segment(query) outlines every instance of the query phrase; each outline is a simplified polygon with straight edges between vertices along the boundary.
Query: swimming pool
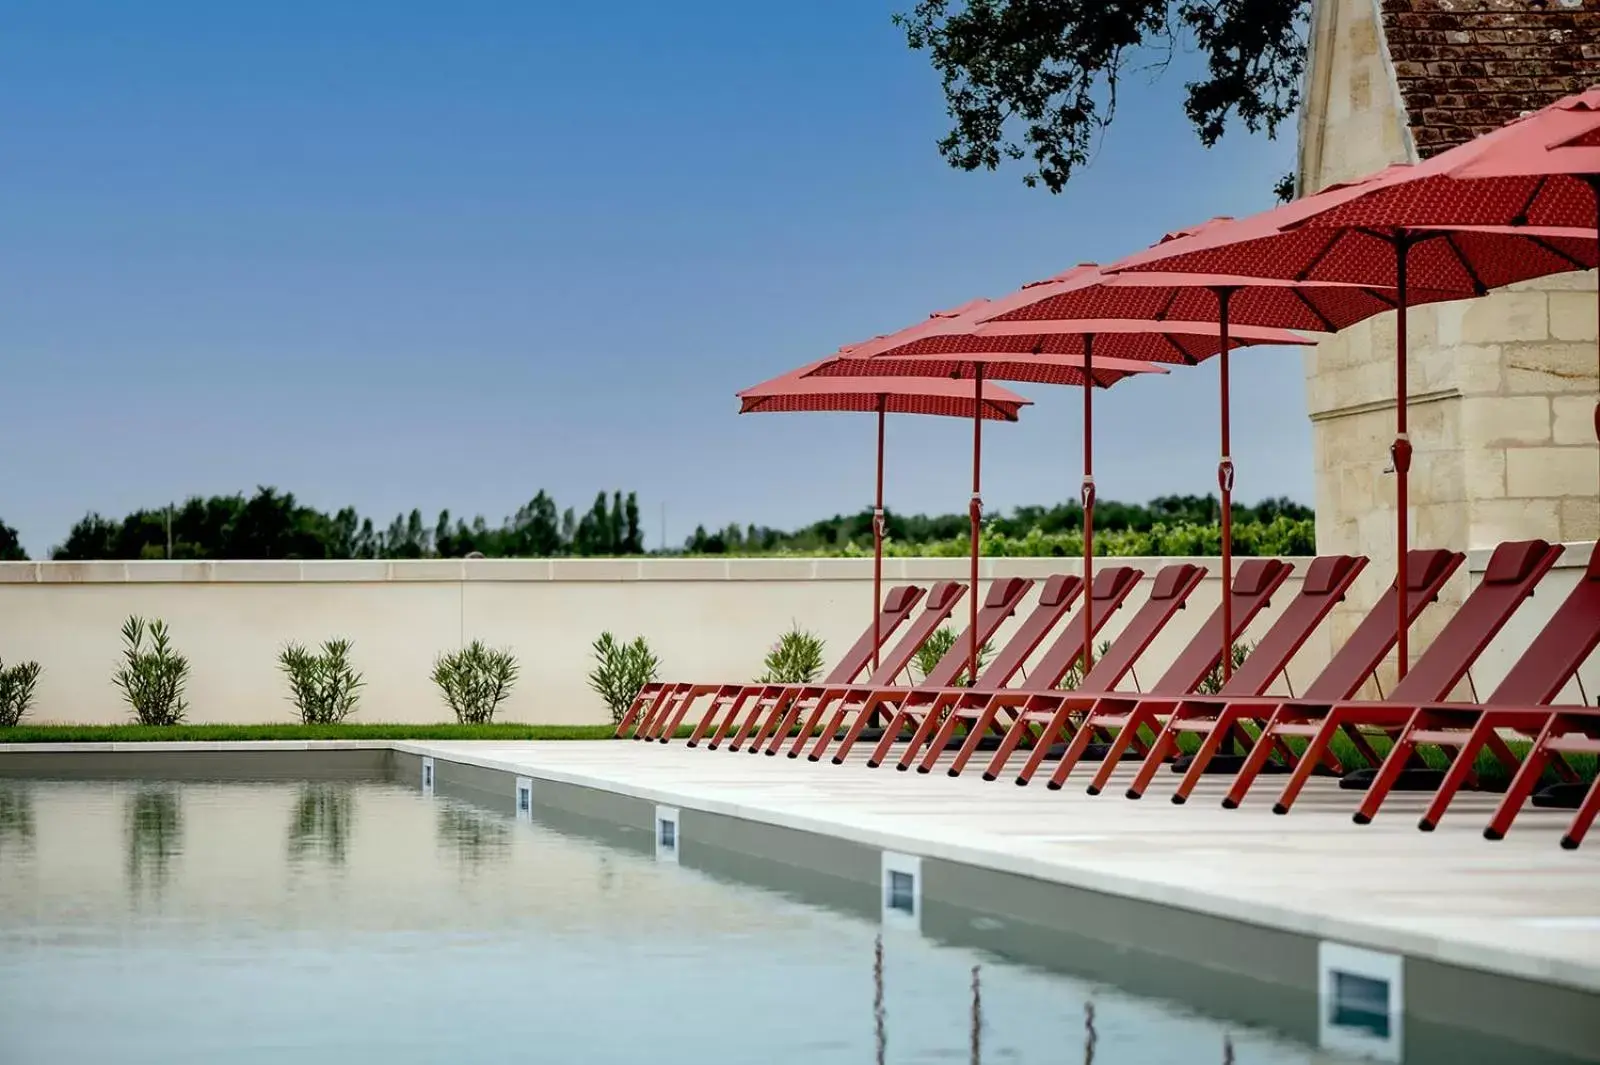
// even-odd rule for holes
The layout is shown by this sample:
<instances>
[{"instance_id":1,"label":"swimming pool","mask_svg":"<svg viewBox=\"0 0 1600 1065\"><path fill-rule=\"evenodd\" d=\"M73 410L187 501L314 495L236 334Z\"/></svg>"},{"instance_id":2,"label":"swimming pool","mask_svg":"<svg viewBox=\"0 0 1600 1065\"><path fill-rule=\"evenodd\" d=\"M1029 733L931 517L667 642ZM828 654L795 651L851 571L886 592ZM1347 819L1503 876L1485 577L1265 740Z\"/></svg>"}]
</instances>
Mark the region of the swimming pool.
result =
<instances>
[{"instance_id":1,"label":"swimming pool","mask_svg":"<svg viewBox=\"0 0 1600 1065\"><path fill-rule=\"evenodd\" d=\"M1292 1003L1282 1025L1241 1021L1217 990L1175 972L1126 977L1149 964L1081 950L1002 915L951 909L902 927L830 876L704 850L697 862L661 853L657 837L565 813L379 780L245 783L0 780L0 1059L12 1065L71 1062L433 1062L514 1056L543 1061L660 1063L1006 1061L1317 1063L1356 1060L1314 1048ZM1438 1053L1413 1048L1405 1061L1460 1061L1463 1042Z\"/></svg>"}]
</instances>

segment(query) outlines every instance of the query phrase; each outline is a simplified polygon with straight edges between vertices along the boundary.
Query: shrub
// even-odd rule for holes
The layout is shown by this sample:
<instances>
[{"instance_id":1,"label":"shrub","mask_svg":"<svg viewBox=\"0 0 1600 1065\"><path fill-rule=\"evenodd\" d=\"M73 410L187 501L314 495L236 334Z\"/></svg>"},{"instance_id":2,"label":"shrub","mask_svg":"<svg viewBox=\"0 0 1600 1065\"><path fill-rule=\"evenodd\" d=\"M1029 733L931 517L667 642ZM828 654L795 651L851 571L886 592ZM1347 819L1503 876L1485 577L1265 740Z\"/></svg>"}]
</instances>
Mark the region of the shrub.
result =
<instances>
[{"instance_id":1,"label":"shrub","mask_svg":"<svg viewBox=\"0 0 1600 1065\"><path fill-rule=\"evenodd\" d=\"M0 727L12 727L18 724L31 705L35 686L41 671L40 665L35 661L21 662L7 668L0 660Z\"/></svg>"},{"instance_id":2,"label":"shrub","mask_svg":"<svg viewBox=\"0 0 1600 1065\"><path fill-rule=\"evenodd\" d=\"M588 677L590 686L609 707L613 724L619 724L641 689L658 678L659 661L641 635L628 643L620 642L607 630L592 644L597 665Z\"/></svg>"},{"instance_id":3,"label":"shrub","mask_svg":"<svg viewBox=\"0 0 1600 1065\"><path fill-rule=\"evenodd\" d=\"M354 670L350 663L351 641L341 638L325 640L320 653L314 653L297 643L290 643L280 652L279 663L290 684L291 700L295 705L303 724L338 724L355 711L364 681L362 674Z\"/></svg>"},{"instance_id":4,"label":"shrub","mask_svg":"<svg viewBox=\"0 0 1600 1065\"><path fill-rule=\"evenodd\" d=\"M124 643L124 663L114 674L113 680L132 710L139 725L174 725L182 721L187 709L183 694L189 671L189 661L173 649L167 627L160 619L148 621L138 616L130 616L120 629ZM147 632L151 641L148 650L144 642Z\"/></svg>"},{"instance_id":5,"label":"shrub","mask_svg":"<svg viewBox=\"0 0 1600 1065\"><path fill-rule=\"evenodd\" d=\"M958 634L951 628L939 628L919 648L911 664L920 681L925 680L945 655L956 645ZM980 672L993 655L992 642L986 641L979 647L978 665ZM972 686L964 668L956 677L951 686L956 687ZM966 645L963 640L963 652Z\"/></svg>"},{"instance_id":6,"label":"shrub","mask_svg":"<svg viewBox=\"0 0 1600 1065\"><path fill-rule=\"evenodd\" d=\"M1216 694L1221 688L1223 683L1222 670L1220 664L1211 669L1197 687L1196 691L1201 694ZM1231 649L1232 667L1236 671L1244 662L1255 646L1251 643L1240 642L1233 645Z\"/></svg>"},{"instance_id":7,"label":"shrub","mask_svg":"<svg viewBox=\"0 0 1600 1065\"><path fill-rule=\"evenodd\" d=\"M1080 655L1058 684L1058 688L1065 690L1075 690L1081 684L1084 674L1083 663ZM1102 640L1094 651L1097 662L1110 651L1113 643L1109 640Z\"/></svg>"},{"instance_id":8,"label":"shrub","mask_svg":"<svg viewBox=\"0 0 1600 1065\"><path fill-rule=\"evenodd\" d=\"M811 684L822 675L824 664L824 641L794 624L790 630L781 635L764 660L764 672L757 680L758 684Z\"/></svg>"},{"instance_id":9,"label":"shrub","mask_svg":"<svg viewBox=\"0 0 1600 1065\"><path fill-rule=\"evenodd\" d=\"M474 640L465 647L439 656L435 661L432 678L460 724L487 724L492 722L498 705L508 697L518 675L518 664L510 651L490 649L479 640Z\"/></svg>"}]
</instances>

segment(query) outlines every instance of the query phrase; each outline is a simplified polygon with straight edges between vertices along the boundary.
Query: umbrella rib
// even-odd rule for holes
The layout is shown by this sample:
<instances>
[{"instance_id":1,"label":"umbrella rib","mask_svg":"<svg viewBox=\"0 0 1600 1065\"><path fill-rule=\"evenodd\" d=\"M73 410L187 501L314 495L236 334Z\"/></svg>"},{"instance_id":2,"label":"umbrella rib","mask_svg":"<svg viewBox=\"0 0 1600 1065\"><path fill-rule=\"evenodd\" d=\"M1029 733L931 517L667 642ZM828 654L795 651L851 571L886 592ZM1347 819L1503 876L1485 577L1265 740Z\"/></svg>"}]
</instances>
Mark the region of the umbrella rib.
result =
<instances>
[{"instance_id":1,"label":"umbrella rib","mask_svg":"<svg viewBox=\"0 0 1600 1065\"><path fill-rule=\"evenodd\" d=\"M1197 365L1198 361L1185 349L1175 340L1171 334L1162 333L1161 336L1165 342L1177 352L1183 364L1191 366Z\"/></svg>"},{"instance_id":2,"label":"umbrella rib","mask_svg":"<svg viewBox=\"0 0 1600 1065\"><path fill-rule=\"evenodd\" d=\"M1529 215L1534 205L1542 194L1547 180L1546 176L1540 175L1536 179L1532 188L1521 209L1513 218L1511 224L1515 226L1527 225Z\"/></svg>"},{"instance_id":3,"label":"umbrella rib","mask_svg":"<svg viewBox=\"0 0 1600 1065\"><path fill-rule=\"evenodd\" d=\"M1330 238L1316 253L1302 270L1295 276L1294 280L1304 281L1309 279L1310 275L1331 252L1347 231L1339 229L1330 230Z\"/></svg>"},{"instance_id":4,"label":"umbrella rib","mask_svg":"<svg viewBox=\"0 0 1600 1065\"><path fill-rule=\"evenodd\" d=\"M1290 290L1292 294L1323 326L1326 332L1337 332L1338 328L1310 299L1303 290L1295 288Z\"/></svg>"},{"instance_id":5,"label":"umbrella rib","mask_svg":"<svg viewBox=\"0 0 1600 1065\"><path fill-rule=\"evenodd\" d=\"M1553 244L1543 237L1525 235L1525 238L1535 245L1562 260L1571 264L1576 270L1587 270L1592 267Z\"/></svg>"},{"instance_id":6,"label":"umbrella rib","mask_svg":"<svg viewBox=\"0 0 1600 1065\"><path fill-rule=\"evenodd\" d=\"M1445 233L1445 242L1455 256L1462 269L1472 281L1476 295L1481 296L1487 293L1487 288L1465 254L1461 250L1454 233Z\"/></svg>"}]
</instances>

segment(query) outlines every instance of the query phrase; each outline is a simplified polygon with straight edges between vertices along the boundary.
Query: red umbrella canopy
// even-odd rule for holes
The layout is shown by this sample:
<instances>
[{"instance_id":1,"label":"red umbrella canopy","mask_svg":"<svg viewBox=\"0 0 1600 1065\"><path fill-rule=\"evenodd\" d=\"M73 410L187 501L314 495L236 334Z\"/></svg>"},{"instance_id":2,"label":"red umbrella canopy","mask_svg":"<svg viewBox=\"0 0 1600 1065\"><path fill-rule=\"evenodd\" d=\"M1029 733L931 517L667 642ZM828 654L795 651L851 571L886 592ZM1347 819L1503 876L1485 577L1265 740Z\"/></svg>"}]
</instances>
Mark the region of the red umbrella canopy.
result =
<instances>
[{"instance_id":1,"label":"red umbrella canopy","mask_svg":"<svg viewBox=\"0 0 1600 1065\"><path fill-rule=\"evenodd\" d=\"M1337 186L1259 215L1201 227L1119 261L1109 272L1172 272L1331 281L1394 289L1399 281L1393 231L1379 226L1346 226L1300 225L1313 217L1332 218L1332 209L1413 168L1396 163L1368 181ZM1597 258L1595 234L1571 228L1485 226L1481 227L1417 228L1407 255L1408 304L1411 287L1469 296L1481 295L1494 288L1548 274L1593 268Z\"/></svg>"},{"instance_id":2,"label":"red umbrella canopy","mask_svg":"<svg viewBox=\"0 0 1600 1065\"><path fill-rule=\"evenodd\" d=\"M1593 228L1600 225L1600 85L1571 96L1415 166L1392 170L1367 183L1359 196L1341 200L1306 221L1310 224L1407 226L1452 225L1494 225Z\"/></svg>"},{"instance_id":3,"label":"red umbrella canopy","mask_svg":"<svg viewBox=\"0 0 1600 1065\"><path fill-rule=\"evenodd\" d=\"M855 377L833 376L807 376L823 363L818 362L739 392L742 413L789 412L851 412L931 415L971 419L974 414L974 390L972 386L950 378L923 378L900 376ZM1033 402L1001 386L986 383L983 388L980 415L985 420L1017 422L1021 408Z\"/></svg>"},{"instance_id":4,"label":"red umbrella canopy","mask_svg":"<svg viewBox=\"0 0 1600 1065\"><path fill-rule=\"evenodd\" d=\"M1256 325L1330 333L1396 307L1397 299L1394 289L1337 282L1252 277L1233 274L1198 274L1155 272L1116 273L1116 264L1102 268L1093 264L1081 264L1057 276L1030 284L1011 296L995 301L984 314L985 322L1030 322L1056 319L1119 318L1153 321L1217 322L1222 314L1219 293L1228 293L1228 321L1234 325ZM1462 298L1459 292L1410 289L1411 304ZM1220 217L1164 240L1175 239L1234 221Z\"/></svg>"}]
</instances>

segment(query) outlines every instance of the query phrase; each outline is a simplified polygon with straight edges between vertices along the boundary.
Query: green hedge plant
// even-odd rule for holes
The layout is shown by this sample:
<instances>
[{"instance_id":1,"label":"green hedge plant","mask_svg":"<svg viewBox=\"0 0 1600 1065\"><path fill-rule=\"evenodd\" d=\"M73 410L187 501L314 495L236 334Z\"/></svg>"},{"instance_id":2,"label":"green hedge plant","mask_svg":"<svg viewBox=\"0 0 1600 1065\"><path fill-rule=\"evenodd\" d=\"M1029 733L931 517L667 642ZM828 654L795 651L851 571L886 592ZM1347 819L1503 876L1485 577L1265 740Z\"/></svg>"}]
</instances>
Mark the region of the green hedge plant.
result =
<instances>
[{"instance_id":1,"label":"green hedge plant","mask_svg":"<svg viewBox=\"0 0 1600 1065\"><path fill-rule=\"evenodd\" d=\"M1084 676L1083 661L1080 655L1058 684L1058 688L1065 690L1076 690L1081 684ZM1110 640L1102 640L1095 649L1095 661L1097 662L1110 651L1112 644Z\"/></svg>"},{"instance_id":2,"label":"green hedge plant","mask_svg":"<svg viewBox=\"0 0 1600 1065\"><path fill-rule=\"evenodd\" d=\"M0 727L8 728L16 726L31 706L37 680L42 671L38 661L19 662L8 667L0 660Z\"/></svg>"},{"instance_id":3,"label":"green hedge plant","mask_svg":"<svg viewBox=\"0 0 1600 1065\"><path fill-rule=\"evenodd\" d=\"M822 676L824 665L824 641L810 632L801 630L797 623L780 636L765 658L763 674L756 681L762 684L812 684Z\"/></svg>"},{"instance_id":4,"label":"green hedge plant","mask_svg":"<svg viewBox=\"0 0 1600 1065\"><path fill-rule=\"evenodd\" d=\"M912 661L912 667L919 681L924 680L936 667L938 663L956 644L959 637L955 630L945 627L937 630L919 647ZM985 641L978 649L978 669L982 670L993 655L992 641ZM964 668L956 677L952 686L957 687L972 686Z\"/></svg>"},{"instance_id":5,"label":"green hedge plant","mask_svg":"<svg viewBox=\"0 0 1600 1065\"><path fill-rule=\"evenodd\" d=\"M290 685L290 696L303 724L338 724L355 711L365 682L362 674L354 669L350 661L351 641L335 637L324 642L319 652L312 652L301 644L290 642L279 654L279 665Z\"/></svg>"},{"instance_id":6,"label":"green hedge plant","mask_svg":"<svg viewBox=\"0 0 1600 1065\"><path fill-rule=\"evenodd\" d=\"M113 683L120 690L139 724L160 726L175 725L182 721L187 709L184 692L190 669L188 660L174 649L168 628L162 620L130 616L123 624L121 632L124 644L123 663L113 675Z\"/></svg>"},{"instance_id":7,"label":"green hedge plant","mask_svg":"<svg viewBox=\"0 0 1600 1065\"><path fill-rule=\"evenodd\" d=\"M508 649L492 649L476 638L465 647L440 655L435 661L431 677L460 724L491 724L498 705L508 697L519 673L517 661Z\"/></svg>"},{"instance_id":8,"label":"green hedge plant","mask_svg":"<svg viewBox=\"0 0 1600 1065\"><path fill-rule=\"evenodd\" d=\"M619 724L641 689L658 679L659 660L641 635L628 642L618 641L610 631L604 631L592 645L596 664L588 678L590 686L608 706L613 724Z\"/></svg>"}]
</instances>

